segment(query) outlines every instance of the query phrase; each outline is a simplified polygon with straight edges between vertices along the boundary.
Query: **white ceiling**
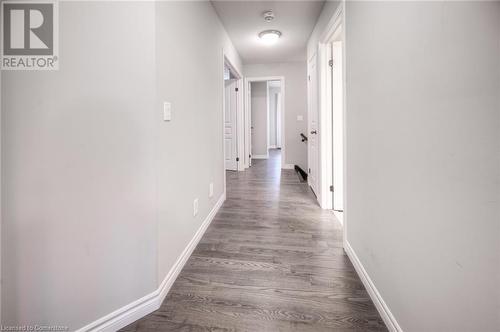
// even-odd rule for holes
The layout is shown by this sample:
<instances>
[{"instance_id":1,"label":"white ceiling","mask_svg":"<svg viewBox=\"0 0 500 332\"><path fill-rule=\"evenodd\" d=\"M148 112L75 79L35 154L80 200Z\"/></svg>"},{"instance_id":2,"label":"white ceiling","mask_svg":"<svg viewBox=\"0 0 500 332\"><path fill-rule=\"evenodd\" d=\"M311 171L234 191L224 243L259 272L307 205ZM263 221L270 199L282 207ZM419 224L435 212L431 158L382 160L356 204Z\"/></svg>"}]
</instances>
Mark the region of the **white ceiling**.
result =
<instances>
[{"instance_id":1,"label":"white ceiling","mask_svg":"<svg viewBox=\"0 0 500 332\"><path fill-rule=\"evenodd\" d=\"M325 1L314 0L290 1L242 1L212 0L213 5L239 54L245 64L299 61L305 61L307 41L315 25ZM282 32L282 36L275 45L264 45L258 38L258 33L270 29L275 29ZM272 9L276 17L272 22L265 22L262 15L264 11Z\"/></svg>"}]
</instances>

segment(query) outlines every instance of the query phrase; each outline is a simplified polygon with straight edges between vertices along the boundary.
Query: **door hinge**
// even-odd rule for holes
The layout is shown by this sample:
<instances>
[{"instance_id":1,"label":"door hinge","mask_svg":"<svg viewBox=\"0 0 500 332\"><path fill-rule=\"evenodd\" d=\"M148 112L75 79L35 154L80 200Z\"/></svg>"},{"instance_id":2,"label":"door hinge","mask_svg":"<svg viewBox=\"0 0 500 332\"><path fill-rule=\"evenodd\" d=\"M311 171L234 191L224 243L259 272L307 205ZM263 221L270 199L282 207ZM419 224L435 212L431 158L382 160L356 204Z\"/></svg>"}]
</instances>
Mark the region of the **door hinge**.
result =
<instances>
[{"instance_id":1,"label":"door hinge","mask_svg":"<svg viewBox=\"0 0 500 332\"><path fill-rule=\"evenodd\" d=\"M308 75L308 81L312 80L311 79L310 75Z\"/></svg>"},{"instance_id":2,"label":"door hinge","mask_svg":"<svg viewBox=\"0 0 500 332\"><path fill-rule=\"evenodd\" d=\"M310 175L311 171L311 170L312 169L308 168L308 172Z\"/></svg>"},{"instance_id":3,"label":"door hinge","mask_svg":"<svg viewBox=\"0 0 500 332\"><path fill-rule=\"evenodd\" d=\"M328 63L330 67L333 67L333 59L332 59L331 60L330 59Z\"/></svg>"},{"instance_id":4,"label":"door hinge","mask_svg":"<svg viewBox=\"0 0 500 332\"><path fill-rule=\"evenodd\" d=\"M238 158L237 156L236 161L239 162L239 157Z\"/></svg>"},{"instance_id":5,"label":"door hinge","mask_svg":"<svg viewBox=\"0 0 500 332\"><path fill-rule=\"evenodd\" d=\"M329 189L332 193L334 190L334 188L332 184L329 188Z\"/></svg>"},{"instance_id":6,"label":"door hinge","mask_svg":"<svg viewBox=\"0 0 500 332\"><path fill-rule=\"evenodd\" d=\"M251 158L251 154L249 154L249 158Z\"/></svg>"},{"instance_id":7,"label":"door hinge","mask_svg":"<svg viewBox=\"0 0 500 332\"><path fill-rule=\"evenodd\" d=\"M239 90L239 88L235 88L235 91L238 92Z\"/></svg>"}]
</instances>

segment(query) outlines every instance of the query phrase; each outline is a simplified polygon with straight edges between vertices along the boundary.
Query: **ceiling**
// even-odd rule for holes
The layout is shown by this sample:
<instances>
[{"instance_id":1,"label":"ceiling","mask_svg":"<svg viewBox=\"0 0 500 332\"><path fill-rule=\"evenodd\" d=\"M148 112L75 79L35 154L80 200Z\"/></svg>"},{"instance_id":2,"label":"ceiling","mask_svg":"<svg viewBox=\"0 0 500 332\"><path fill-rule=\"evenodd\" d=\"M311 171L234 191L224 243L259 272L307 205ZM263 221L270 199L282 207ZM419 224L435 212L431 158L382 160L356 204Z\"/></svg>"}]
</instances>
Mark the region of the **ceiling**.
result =
<instances>
[{"instance_id":1,"label":"ceiling","mask_svg":"<svg viewBox=\"0 0 500 332\"><path fill-rule=\"evenodd\" d=\"M244 64L302 61L306 61L306 49L308 39L314 27L323 7L324 1L315 0L289 1L242 1L212 0L213 5L233 43L240 55ZM260 31L274 29L282 31L282 36L275 45L265 45L257 38ZM266 11L272 9L276 18L271 22L265 22L262 15Z\"/></svg>"}]
</instances>

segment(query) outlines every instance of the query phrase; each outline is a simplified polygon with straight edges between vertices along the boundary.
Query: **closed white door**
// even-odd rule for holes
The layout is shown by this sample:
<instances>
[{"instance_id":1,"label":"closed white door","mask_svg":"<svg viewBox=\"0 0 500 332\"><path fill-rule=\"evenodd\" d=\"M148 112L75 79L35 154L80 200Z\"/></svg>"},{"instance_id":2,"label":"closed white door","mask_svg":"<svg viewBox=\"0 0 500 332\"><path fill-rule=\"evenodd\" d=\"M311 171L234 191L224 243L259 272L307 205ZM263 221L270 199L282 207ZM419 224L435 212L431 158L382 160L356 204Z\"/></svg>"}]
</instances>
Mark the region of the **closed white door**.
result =
<instances>
[{"instance_id":1,"label":"closed white door","mask_svg":"<svg viewBox=\"0 0 500 332\"><path fill-rule=\"evenodd\" d=\"M308 182L310 186L317 196L319 187L318 183L319 179L319 169L318 165L319 161L318 126L318 104L317 63L316 54L309 60L308 67L308 101L309 105L308 124L309 131L307 135L308 137Z\"/></svg>"},{"instance_id":2,"label":"closed white door","mask_svg":"<svg viewBox=\"0 0 500 332\"><path fill-rule=\"evenodd\" d=\"M237 101L238 96L236 80L227 80L225 84L224 127L224 132L225 166L227 170L237 170L237 142L236 123Z\"/></svg>"}]
</instances>

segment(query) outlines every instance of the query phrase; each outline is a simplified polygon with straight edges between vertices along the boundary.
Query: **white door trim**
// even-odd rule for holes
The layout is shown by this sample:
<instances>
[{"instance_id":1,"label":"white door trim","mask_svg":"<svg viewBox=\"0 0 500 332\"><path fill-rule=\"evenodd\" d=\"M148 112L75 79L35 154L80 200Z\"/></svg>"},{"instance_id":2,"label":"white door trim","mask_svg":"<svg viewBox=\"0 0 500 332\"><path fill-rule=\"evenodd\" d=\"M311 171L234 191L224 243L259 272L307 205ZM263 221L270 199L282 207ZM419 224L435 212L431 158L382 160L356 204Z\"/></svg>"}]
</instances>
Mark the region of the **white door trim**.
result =
<instances>
[{"instance_id":1,"label":"white door trim","mask_svg":"<svg viewBox=\"0 0 500 332\"><path fill-rule=\"evenodd\" d=\"M246 79L245 79L243 91L244 91L244 138L245 142L244 151L244 165L245 169L250 167L252 165L250 156L251 152L251 126L246 124L251 124L251 112L249 111L250 107L246 105L250 102L250 97L251 92L247 83Z\"/></svg>"},{"instance_id":2,"label":"white door trim","mask_svg":"<svg viewBox=\"0 0 500 332\"><path fill-rule=\"evenodd\" d=\"M245 118L247 121L245 125L246 131L246 135L245 139L249 142L251 141L251 133L250 129L251 125L250 116L251 118L250 100L250 96L248 96L249 87L252 82L261 82L276 81L280 81L281 93L280 97L281 107L281 164L281 168L285 168L285 158L286 154L285 137L285 116L286 112L285 101L285 76L265 76L263 77L246 77L244 85L245 89ZM269 128L267 128L267 142L269 142ZM248 144L249 151L248 149L249 154L251 154L251 144ZM268 112L269 115L269 109Z\"/></svg>"},{"instance_id":3,"label":"white door trim","mask_svg":"<svg viewBox=\"0 0 500 332\"><path fill-rule=\"evenodd\" d=\"M244 126L245 122L244 113L244 93L243 80L242 76L238 73L238 78L237 82L238 94L237 103L238 101L237 110L237 154L239 159L238 164L238 171L244 171L245 169L244 159L245 143L245 139Z\"/></svg>"}]
</instances>

